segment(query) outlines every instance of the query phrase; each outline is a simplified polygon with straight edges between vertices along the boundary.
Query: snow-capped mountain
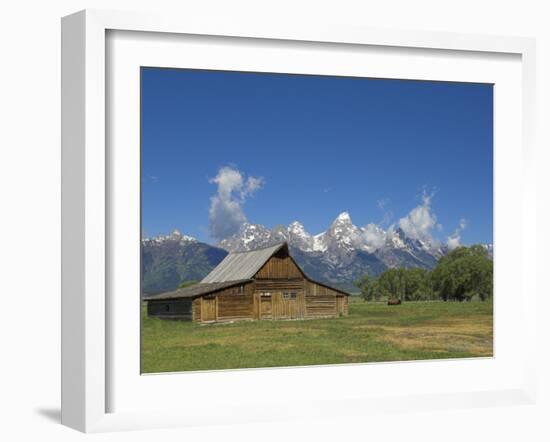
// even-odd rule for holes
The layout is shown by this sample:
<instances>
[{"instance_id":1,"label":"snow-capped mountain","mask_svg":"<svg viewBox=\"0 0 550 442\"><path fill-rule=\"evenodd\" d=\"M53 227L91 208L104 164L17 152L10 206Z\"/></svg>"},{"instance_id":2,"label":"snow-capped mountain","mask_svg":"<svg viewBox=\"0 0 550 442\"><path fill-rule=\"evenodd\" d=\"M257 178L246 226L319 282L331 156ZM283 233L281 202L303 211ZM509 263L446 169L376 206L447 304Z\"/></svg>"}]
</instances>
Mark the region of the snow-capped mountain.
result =
<instances>
[{"instance_id":1,"label":"snow-capped mountain","mask_svg":"<svg viewBox=\"0 0 550 442\"><path fill-rule=\"evenodd\" d=\"M183 234L175 229L171 234L142 239L141 260L142 292L144 296L174 289L183 281L200 280L214 268L227 255L227 251L201 242L190 236Z\"/></svg>"},{"instance_id":2,"label":"snow-capped mountain","mask_svg":"<svg viewBox=\"0 0 550 442\"><path fill-rule=\"evenodd\" d=\"M223 240L215 247L175 230L171 234L142 239L142 285L146 294L174 288L183 281L191 279L200 280L230 252L248 251L286 241L289 245L293 256L307 274L312 278L349 289L353 289L353 281L366 273L376 276L388 268L405 267L434 268L439 258L449 252L448 247L428 238L415 238L408 236L401 227L392 226L386 229L372 223L362 227L354 225L348 212L343 212L335 218L326 231L314 235L308 232L302 223L295 221L286 226L278 225L271 229L259 224L245 223L238 233ZM493 244L485 244L485 248L492 259Z\"/></svg>"},{"instance_id":3,"label":"snow-capped mountain","mask_svg":"<svg viewBox=\"0 0 550 442\"><path fill-rule=\"evenodd\" d=\"M348 261L349 256L356 252L363 252L376 256L388 267L405 266L409 264L429 268L433 266L439 257L446 253L445 248L436 243L431 243L425 240L411 238L407 236L401 228L391 228L386 231L372 223L362 228L354 225L348 212L342 212L332 223L326 231L315 235L308 233L300 222L294 221L287 227L279 225L270 230L261 225L246 223L238 233L220 242L218 246L230 252L251 250L271 245L278 242L287 241L291 247L305 253L321 253L332 262Z\"/></svg>"},{"instance_id":4,"label":"snow-capped mountain","mask_svg":"<svg viewBox=\"0 0 550 442\"><path fill-rule=\"evenodd\" d=\"M160 245L167 242L176 242L182 244L193 242L197 242L197 240L190 236L182 234L178 229L174 229L170 234L166 235L161 235L150 238L146 238L142 239L142 243L153 246L154 245Z\"/></svg>"},{"instance_id":5,"label":"snow-capped mountain","mask_svg":"<svg viewBox=\"0 0 550 442\"><path fill-rule=\"evenodd\" d=\"M230 252L243 251L251 250L269 245L286 240L286 236L280 238L276 235L277 231L276 228L270 230L259 224L253 224L245 223L237 234L229 237L220 242L218 246Z\"/></svg>"},{"instance_id":6,"label":"snow-capped mountain","mask_svg":"<svg viewBox=\"0 0 550 442\"><path fill-rule=\"evenodd\" d=\"M310 276L332 283L350 284L365 272L375 276L388 268L401 267L416 267L431 269L436 265L438 259L449 251L446 246L428 238L411 238L399 227L392 226L386 230L374 224L369 224L363 227L354 225L348 212L341 212L325 231L315 235L310 234L298 220L286 226L278 225L272 229L256 224L245 224L238 233L221 241L217 246L230 252L247 251L267 246L284 241L288 242L292 252L298 262ZM492 245L486 245L489 255L492 256Z\"/></svg>"}]
</instances>

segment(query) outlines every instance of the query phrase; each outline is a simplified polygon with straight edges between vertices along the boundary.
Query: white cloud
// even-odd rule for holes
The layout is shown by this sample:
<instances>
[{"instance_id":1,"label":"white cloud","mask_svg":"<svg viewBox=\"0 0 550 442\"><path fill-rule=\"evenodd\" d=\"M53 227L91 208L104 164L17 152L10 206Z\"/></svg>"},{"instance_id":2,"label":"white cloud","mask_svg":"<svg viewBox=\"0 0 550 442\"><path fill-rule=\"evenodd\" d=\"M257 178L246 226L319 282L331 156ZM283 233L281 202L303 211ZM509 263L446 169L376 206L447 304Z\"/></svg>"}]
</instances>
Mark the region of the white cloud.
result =
<instances>
[{"instance_id":1,"label":"white cloud","mask_svg":"<svg viewBox=\"0 0 550 442\"><path fill-rule=\"evenodd\" d=\"M381 228L375 224L371 223L361 229L364 242L367 247L374 250L382 247L385 245L386 237L386 232Z\"/></svg>"},{"instance_id":2,"label":"white cloud","mask_svg":"<svg viewBox=\"0 0 550 442\"><path fill-rule=\"evenodd\" d=\"M217 193L210 198L209 221L209 226L211 237L218 239L223 239L233 234L238 232L241 227L247 220L243 210L243 206L247 198L251 196L256 192L263 187L264 181L263 177L249 177L245 179L242 173L234 167L230 166L226 166L219 169L218 174L208 182L217 184Z\"/></svg>"},{"instance_id":3,"label":"white cloud","mask_svg":"<svg viewBox=\"0 0 550 442\"><path fill-rule=\"evenodd\" d=\"M241 192L241 198L245 198L254 194L254 193L262 188L264 183L264 179L261 177L248 177L248 178Z\"/></svg>"},{"instance_id":4,"label":"white cloud","mask_svg":"<svg viewBox=\"0 0 550 442\"><path fill-rule=\"evenodd\" d=\"M421 204L413 209L403 218L399 219L399 225L408 237L425 241L429 243L433 243L432 231L437 223L437 217L433 212L431 206L432 194L423 193Z\"/></svg>"},{"instance_id":5,"label":"white cloud","mask_svg":"<svg viewBox=\"0 0 550 442\"><path fill-rule=\"evenodd\" d=\"M447 245L450 250L452 250L460 246L461 246L461 232L466 228L467 224L467 220L463 218L461 219L460 219L458 227L455 230L447 239Z\"/></svg>"},{"instance_id":6,"label":"white cloud","mask_svg":"<svg viewBox=\"0 0 550 442\"><path fill-rule=\"evenodd\" d=\"M394 224L390 224L385 231L382 227L383 222L378 224L371 223L361 228L361 235L359 239L362 243L369 251L383 247L389 239L399 244L400 239L396 234L396 229L400 227L408 238L421 240L428 249L436 249L442 244L437 237L444 231L442 224L437 222L437 217L433 210L432 205L433 193L424 192L422 195L421 204L415 207L405 216L401 218ZM449 248L453 249L461 245L461 233L467 226L467 219L460 219L458 227L451 235L446 238L446 243ZM379 200L378 207L383 210L387 207L387 200Z\"/></svg>"},{"instance_id":7,"label":"white cloud","mask_svg":"<svg viewBox=\"0 0 550 442\"><path fill-rule=\"evenodd\" d=\"M453 250L461 245L461 240L460 236L456 236L452 235L447 238L447 247L451 250Z\"/></svg>"}]
</instances>

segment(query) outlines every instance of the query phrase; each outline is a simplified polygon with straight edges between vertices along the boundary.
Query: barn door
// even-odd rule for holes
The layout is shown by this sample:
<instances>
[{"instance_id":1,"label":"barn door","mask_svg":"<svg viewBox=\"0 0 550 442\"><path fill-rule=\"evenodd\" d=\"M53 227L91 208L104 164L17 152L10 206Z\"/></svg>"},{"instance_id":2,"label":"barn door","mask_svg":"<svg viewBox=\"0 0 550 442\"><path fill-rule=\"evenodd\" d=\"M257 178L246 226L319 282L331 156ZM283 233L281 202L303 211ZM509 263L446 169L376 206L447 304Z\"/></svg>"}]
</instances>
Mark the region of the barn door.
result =
<instances>
[{"instance_id":1,"label":"barn door","mask_svg":"<svg viewBox=\"0 0 550 442\"><path fill-rule=\"evenodd\" d=\"M201 306L201 317L203 322L210 321L214 321L217 319L216 314L216 297L207 298L203 296Z\"/></svg>"},{"instance_id":2,"label":"barn door","mask_svg":"<svg viewBox=\"0 0 550 442\"><path fill-rule=\"evenodd\" d=\"M286 314L287 318L291 319L295 319L297 316L297 301L296 303L297 293L295 292L287 292L282 294L285 298L286 310Z\"/></svg>"},{"instance_id":3,"label":"barn door","mask_svg":"<svg viewBox=\"0 0 550 442\"><path fill-rule=\"evenodd\" d=\"M274 292L270 294L271 300L270 303L268 297L264 305L264 300L262 297L262 318L266 317L270 317L273 319L292 319L303 318L305 315L305 301L303 291L288 291L283 292Z\"/></svg>"}]
</instances>

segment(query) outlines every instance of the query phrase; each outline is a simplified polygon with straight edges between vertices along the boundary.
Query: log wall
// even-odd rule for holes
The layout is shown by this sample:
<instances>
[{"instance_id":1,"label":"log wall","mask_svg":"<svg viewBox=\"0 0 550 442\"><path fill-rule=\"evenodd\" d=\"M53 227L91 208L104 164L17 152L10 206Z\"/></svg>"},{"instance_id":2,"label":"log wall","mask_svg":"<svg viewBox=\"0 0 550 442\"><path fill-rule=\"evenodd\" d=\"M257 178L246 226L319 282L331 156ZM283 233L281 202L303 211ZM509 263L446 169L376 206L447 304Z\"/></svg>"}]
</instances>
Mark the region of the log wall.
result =
<instances>
[{"instance_id":1,"label":"log wall","mask_svg":"<svg viewBox=\"0 0 550 442\"><path fill-rule=\"evenodd\" d=\"M193 302L193 320L197 322L228 321L235 320L254 319L253 310L254 303L253 299L254 291L254 283L249 283L241 286L236 286L211 294L195 298Z\"/></svg>"},{"instance_id":2,"label":"log wall","mask_svg":"<svg viewBox=\"0 0 550 442\"><path fill-rule=\"evenodd\" d=\"M302 278L295 278L293 279L265 279L256 281L256 291L263 292L293 291L301 290L302 292L305 288L306 281Z\"/></svg>"},{"instance_id":3,"label":"log wall","mask_svg":"<svg viewBox=\"0 0 550 442\"><path fill-rule=\"evenodd\" d=\"M293 319L312 318L335 317L349 314L348 297L337 291L304 279L300 284L289 284L287 290L281 290L277 284L256 282L256 291L254 298L253 319ZM285 297L285 293L295 293L295 299Z\"/></svg>"},{"instance_id":4,"label":"log wall","mask_svg":"<svg viewBox=\"0 0 550 442\"><path fill-rule=\"evenodd\" d=\"M348 297L343 295L337 295L336 299L337 303L337 309L338 315L342 315L347 316L349 313L349 308Z\"/></svg>"},{"instance_id":5,"label":"log wall","mask_svg":"<svg viewBox=\"0 0 550 442\"><path fill-rule=\"evenodd\" d=\"M256 292L254 295L254 319L301 319L305 317L305 293L303 290L299 291L286 291Z\"/></svg>"},{"instance_id":6,"label":"log wall","mask_svg":"<svg viewBox=\"0 0 550 442\"><path fill-rule=\"evenodd\" d=\"M349 315L349 296L344 296L344 315Z\"/></svg>"},{"instance_id":7,"label":"log wall","mask_svg":"<svg viewBox=\"0 0 550 442\"><path fill-rule=\"evenodd\" d=\"M180 299L149 301L147 305L148 315L165 319L171 319L192 320L196 322L208 322L253 319L295 319L329 317L348 315L349 311L348 297L336 291L307 280L294 278L280 280L266 279L233 287L193 299Z\"/></svg>"},{"instance_id":8,"label":"log wall","mask_svg":"<svg viewBox=\"0 0 550 442\"><path fill-rule=\"evenodd\" d=\"M305 302L306 306L306 318L323 317L334 317L339 315L339 310L337 302L337 298L345 298L346 301L340 301L341 311L343 315L346 310L344 305L347 303L347 296L345 296L335 290L329 288L318 284L314 282L306 281L306 288Z\"/></svg>"},{"instance_id":9,"label":"log wall","mask_svg":"<svg viewBox=\"0 0 550 442\"><path fill-rule=\"evenodd\" d=\"M200 322L201 320L201 307L202 299L200 298L194 298L193 301L192 308L193 316L192 320L196 322Z\"/></svg>"},{"instance_id":10,"label":"log wall","mask_svg":"<svg viewBox=\"0 0 550 442\"><path fill-rule=\"evenodd\" d=\"M156 317L164 319L192 320L192 299L173 299L169 300L147 301L147 312L149 317Z\"/></svg>"}]
</instances>

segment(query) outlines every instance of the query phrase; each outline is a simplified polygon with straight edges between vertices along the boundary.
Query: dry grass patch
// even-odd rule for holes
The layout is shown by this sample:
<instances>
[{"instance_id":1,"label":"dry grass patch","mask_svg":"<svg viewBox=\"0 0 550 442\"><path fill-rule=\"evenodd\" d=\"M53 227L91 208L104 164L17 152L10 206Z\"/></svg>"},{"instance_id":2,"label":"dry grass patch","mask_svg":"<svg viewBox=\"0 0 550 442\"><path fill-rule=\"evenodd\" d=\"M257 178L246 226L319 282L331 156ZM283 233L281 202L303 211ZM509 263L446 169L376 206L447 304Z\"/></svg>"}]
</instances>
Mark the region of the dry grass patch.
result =
<instances>
[{"instance_id":1,"label":"dry grass patch","mask_svg":"<svg viewBox=\"0 0 550 442\"><path fill-rule=\"evenodd\" d=\"M493 356L493 328L492 320L484 319L477 321L473 321L465 319L452 319L444 322L439 321L408 326L394 327L396 326L381 327L385 332L382 338L384 341L405 349L425 350L454 353L470 353L480 356Z\"/></svg>"}]
</instances>

